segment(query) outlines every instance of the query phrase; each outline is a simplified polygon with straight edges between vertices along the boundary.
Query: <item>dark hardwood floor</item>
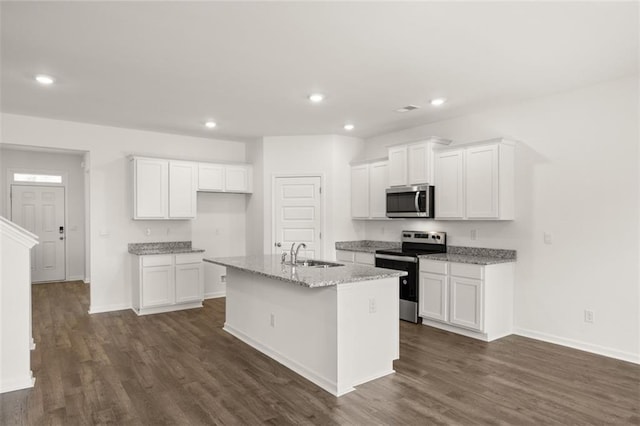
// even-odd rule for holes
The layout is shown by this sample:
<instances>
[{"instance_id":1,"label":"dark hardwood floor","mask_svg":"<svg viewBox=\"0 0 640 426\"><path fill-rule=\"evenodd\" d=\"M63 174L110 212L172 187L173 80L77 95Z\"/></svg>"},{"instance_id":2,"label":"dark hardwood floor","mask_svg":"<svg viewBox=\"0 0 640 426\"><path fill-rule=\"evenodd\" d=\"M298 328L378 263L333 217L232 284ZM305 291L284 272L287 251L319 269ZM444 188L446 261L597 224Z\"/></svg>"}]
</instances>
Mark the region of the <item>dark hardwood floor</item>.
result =
<instances>
[{"instance_id":1,"label":"dark hardwood floor","mask_svg":"<svg viewBox=\"0 0 640 426\"><path fill-rule=\"evenodd\" d=\"M89 301L88 286L78 282L37 285L33 287L34 336L38 347L32 353L32 369L37 380L34 388L0 395L1 425L86 424L229 424L341 424L372 425L491 424L530 425L640 424L640 366L517 336L508 337L489 344L423 326L401 322L401 359L395 363L396 373L358 387L356 391L338 399L221 330L224 319L224 299L207 300L203 309L137 317L132 311L87 315Z\"/></svg>"}]
</instances>

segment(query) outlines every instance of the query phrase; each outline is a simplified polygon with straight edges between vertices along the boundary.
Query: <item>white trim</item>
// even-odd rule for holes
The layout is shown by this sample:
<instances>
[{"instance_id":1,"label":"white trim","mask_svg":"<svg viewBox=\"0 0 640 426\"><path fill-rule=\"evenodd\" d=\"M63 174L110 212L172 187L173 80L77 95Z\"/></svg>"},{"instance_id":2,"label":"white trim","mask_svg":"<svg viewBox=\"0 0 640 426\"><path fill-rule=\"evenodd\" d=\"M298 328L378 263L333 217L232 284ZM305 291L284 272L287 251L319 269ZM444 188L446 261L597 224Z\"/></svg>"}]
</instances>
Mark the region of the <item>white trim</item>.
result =
<instances>
[{"instance_id":1,"label":"white trim","mask_svg":"<svg viewBox=\"0 0 640 426\"><path fill-rule=\"evenodd\" d=\"M353 387L347 387L344 389L338 389L337 383L328 379L305 367L287 357L260 343L238 330L225 323L223 330L283 365L284 366L299 374L305 378L331 394L338 397L355 390Z\"/></svg>"},{"instance_id":2,"label":"white trim","mask_svg":"<svg viewBox=\"0 0 640 426\"><path fill-rule=\"evenodd\" d=\"M275 233L275 196L276 178L292 178L299 177L303 178L308 177L316 177L320 178L320 187L323 188L319 194L320 200L320 209L321 213L320 222L320 236L321 234L320 244L322 252L320 257L316 256L316 258L322 258L330 251L330 247L327 246L328 242L325 226L326 220L326 204L325 199L327 190L324 173L320 172L316 173L303 173L281 174L272 174L271 197L271 225L270 246L269 253L273 253L273 249Z\"/></svg>"},{"instance_id":3,"label":"white trim","mask_svg":"<svg viewBox=\"0 0 640 426\"><path fill-rule=\"evenodd\" d=\"M23 228L11 221L0 215L0 233L3 235L8 237L21 244L25 247L30 249L38 243L39 238L34 234Z\"/></svg>"},{"instance_id":4,"label":"white trim","mask_svg":"<svg viewBox=\"0 0 640 426\"><path fill-rule=\"evenodd\" d=\"M208 299L221 298L226 297L226 291L216 291L218 292L205 293L204 298L204 299Z\"/></svg>"},{"instance_id":5,"label":"white trim","mask_svg":"<svg viewBox=\"0 0 640 426\"><path fill-rule=\"evenodd\" d=\"M164 313L197 308L202 308L203 306L202 301L197 301L197 302L177 304L172 304L172 305L144 308L136 309L132 307L131 308L138 316L142 316L152 314Z\"/></svg>"},{"instance_id":6,"label":"white trim","mask_svg":"<svg viewBox=\"0 0 640 426\"><path fill-rule=\"evenodd\" d=\"M521 328L515 328L514 334L521 336L554 344L556 344L588 352L637 364L640 364L640 353L625 352L615 349L602 346L549 334Z\"/></svg>"},{"instance_id":7,"label":"white trim","mask_svg":"<svg viewBox=\"0 0 640 426\"><path fill-rule=\"evenodd\" d=\"M74 276L68 276L66 280L67 281L84 281L84 276L82 275L76 275Z\"/></svg>"},{"instance_id":8,"label":"white trim","mask_svg":"<svg viewBox=\"0 0 640 426\"><path fill-rule=\"evenodd\" d=\"M28 377L21 379L13 380L0 383L0 393L5 393L29 388L34 387L36 379L33 376L33 374L31 370Z\"/></svg>"},{"instance_id":9,"label":"white trim","mask_svg":"<svg viewBox=\"0 0 640 426\"><path fill-rule=\"evenodd\" d=\"M113 304L111 305L98 306L98 307L91 306L88 312L90 314L95 314L102 313L132 309L131 305L129 304Z\"/></svg>"},{"instance_id":10,"label":"white trim","mask_svg":"<svg viewBox=\"0 0 640 426\"><path fill-rule=\"evenodd\" d=\"M36 345L35 341L33 337L31 337L30 340L30 350L34 350L36 349Z\"/></svg>"}]
</instances>

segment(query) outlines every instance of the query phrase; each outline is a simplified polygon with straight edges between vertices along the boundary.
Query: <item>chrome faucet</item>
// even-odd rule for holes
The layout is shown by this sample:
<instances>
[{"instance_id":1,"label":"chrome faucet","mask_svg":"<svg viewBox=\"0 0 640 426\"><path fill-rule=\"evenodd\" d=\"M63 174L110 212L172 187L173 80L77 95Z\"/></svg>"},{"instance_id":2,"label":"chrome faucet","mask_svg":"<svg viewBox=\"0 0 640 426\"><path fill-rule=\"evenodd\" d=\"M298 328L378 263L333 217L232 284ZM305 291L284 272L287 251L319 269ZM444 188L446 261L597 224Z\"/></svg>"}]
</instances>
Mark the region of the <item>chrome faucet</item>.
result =
<instances>
[{"instance_id":1,"label":"chrome faucet","mask_svg":"<svg viewBox=\"0 0 640 426\"><path fill-rule=\"evenodd\" d=\"M301 247L306 248L306 244L305 243L301 243L300 242L294 252L294 248L296 243L294 242L291 247L290 252L291 264L294 265L296 264L299 251Z\"/></svg>"}]
</instances>

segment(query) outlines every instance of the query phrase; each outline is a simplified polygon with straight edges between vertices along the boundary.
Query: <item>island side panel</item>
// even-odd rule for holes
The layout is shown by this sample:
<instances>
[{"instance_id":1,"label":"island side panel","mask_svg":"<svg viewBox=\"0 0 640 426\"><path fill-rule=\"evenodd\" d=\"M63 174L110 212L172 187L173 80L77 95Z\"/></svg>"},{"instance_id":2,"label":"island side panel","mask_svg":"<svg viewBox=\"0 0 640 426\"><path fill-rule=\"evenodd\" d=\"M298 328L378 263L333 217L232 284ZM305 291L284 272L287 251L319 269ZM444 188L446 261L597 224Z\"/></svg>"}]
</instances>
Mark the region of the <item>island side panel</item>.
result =
<instances>
[{"instance_id":1,"label":"island side panel","mask_svg":"<svg viewBox=\"0 0 640 426\"><path fill-rule=\"evenodd\" d=\"M227 268L226 313L225 330L331 393L337 396L337 317L336 286L310 288L233 268Z\"/></svg>"},{"instance_id":2,"label":"island side panel","mask_svg":"<svg viewBox=\"0 0 640 426\"><path fill-rule=\"evenodd\" d=\"M399 357L399 303L398 278L393 277L379 280L349 283L338 286L338 377L339 391L393 373L393 361Z\"/></svg>"}]
</instances>

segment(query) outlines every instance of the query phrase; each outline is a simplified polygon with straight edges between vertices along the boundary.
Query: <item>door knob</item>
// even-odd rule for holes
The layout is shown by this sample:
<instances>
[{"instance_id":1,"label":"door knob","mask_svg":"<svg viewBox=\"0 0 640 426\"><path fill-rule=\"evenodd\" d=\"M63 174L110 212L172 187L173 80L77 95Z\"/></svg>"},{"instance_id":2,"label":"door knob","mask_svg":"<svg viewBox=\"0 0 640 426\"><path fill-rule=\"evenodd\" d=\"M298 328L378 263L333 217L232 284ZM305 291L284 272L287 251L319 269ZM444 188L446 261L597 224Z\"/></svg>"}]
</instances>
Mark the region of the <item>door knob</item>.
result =
<instances>
[{"instance_id":1,"label":"door knob","mask_svg":"<svg viewBox=\"0 0 640 426\"><path fill-rule=\"evenodd\" d=\"M280 242L276 242L274 245L276 247L282 247L282 244Z\"/></svg>"}]
</instances>

